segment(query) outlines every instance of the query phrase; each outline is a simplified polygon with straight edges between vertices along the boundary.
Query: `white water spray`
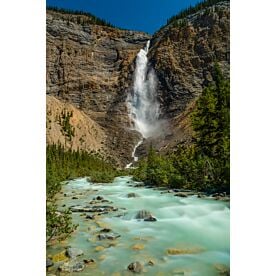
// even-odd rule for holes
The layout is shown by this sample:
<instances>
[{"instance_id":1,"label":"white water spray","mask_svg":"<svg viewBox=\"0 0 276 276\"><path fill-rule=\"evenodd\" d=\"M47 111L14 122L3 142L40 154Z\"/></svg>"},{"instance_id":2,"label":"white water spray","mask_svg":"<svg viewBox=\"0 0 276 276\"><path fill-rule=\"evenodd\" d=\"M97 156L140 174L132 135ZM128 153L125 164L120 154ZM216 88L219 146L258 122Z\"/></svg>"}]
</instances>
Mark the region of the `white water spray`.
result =
<instances>
[{"instance_id":1,"label":"white water spray","mask_svg":"<svg viewBox=\"0 0 276 276\"><path fill-rule=\"evenodd\" d=\"M157 80L155 72L153 68L149 68L147 55L149 50L150 45L150 41L148 41L146 47L140 50L136 58L136 66L134 74L134 81L133 92L129 94L127 100L128 106L130 113L129 115L133 123L133 128L142 134L143 138L153 137L157 133L159 128L159 124L158 120L160 112L159 103L157 100L156 88ZM142 145L143 139L138 142L134 148L132 155L134 162L138 162L138 158L139 157L135 156L135 152L139 145ZM125 167L129 169L132 165L132 162Z\"/></svg>"}]
</instances>

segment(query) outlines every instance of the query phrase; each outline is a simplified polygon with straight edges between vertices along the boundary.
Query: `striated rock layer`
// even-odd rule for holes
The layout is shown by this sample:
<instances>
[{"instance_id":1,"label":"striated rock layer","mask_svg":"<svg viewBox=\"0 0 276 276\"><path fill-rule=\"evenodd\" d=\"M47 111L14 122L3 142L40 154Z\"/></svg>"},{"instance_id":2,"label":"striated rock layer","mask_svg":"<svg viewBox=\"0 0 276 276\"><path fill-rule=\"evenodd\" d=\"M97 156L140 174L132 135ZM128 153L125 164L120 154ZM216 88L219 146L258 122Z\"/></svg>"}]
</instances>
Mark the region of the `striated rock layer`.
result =
<instances>
[{"instance_id":1,"label":"striated rock layer","mask_svg":"<svg viewBox=\"0 0 276 276\"><path fill-rule=\"evenodd\" d=\"M54 130L53 123L47 125L47 143L56 143L59 139L67 148L72 146L79 149L101 151L103 155L110 154L122 166L130 162L132 150L140 138L140 134L131 129L126 102L127 95L132 91L133 76L136 55L151 37L145 33L118 29L104 26L85 24L74 20L74 15L47 10L47 95L51 96L47 99L47 119L56 108L68 102L80 122L78 132L70 144L59 130ZM145 154L149 143L153 143L158 150L168 152L180 143L190 144L192 132L190 125L189 114L193 109L195 101L202 92L203 87L212 81L212 75L215 62L219 64L225 76L229 77L230 50L229 41L229 1L223 1L188 16L185 21L181 19L161 29L153 36L148 56L150 64L154 67L158 78L158 96L161 106L161 118L165 120L163 131L159 137L146 141L137 150L139 155ZM86 133L86 137L82 138L80 133Z\"/></svg>"}]
</instances>

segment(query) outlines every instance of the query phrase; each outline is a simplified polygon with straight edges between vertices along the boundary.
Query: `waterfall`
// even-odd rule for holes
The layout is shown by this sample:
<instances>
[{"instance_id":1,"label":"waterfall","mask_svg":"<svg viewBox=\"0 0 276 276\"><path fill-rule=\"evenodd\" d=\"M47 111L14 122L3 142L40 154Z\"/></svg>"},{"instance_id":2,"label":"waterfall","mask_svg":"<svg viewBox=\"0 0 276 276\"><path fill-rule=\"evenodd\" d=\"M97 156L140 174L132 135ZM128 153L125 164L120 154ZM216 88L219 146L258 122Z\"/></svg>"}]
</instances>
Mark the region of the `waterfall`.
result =
<instances>
[{"instance_id":1,"label":"waterfall","mask_svg":"<svg viewBox=\"0 0 276 276\"><path fill-rule=\"evenodd\" d=\"M148 41L146 47L140 50L137 56L136 61L136 66L134 74L134 78L133 93L129 94L127 99L128 105L130 112L130 117L134 124L134 129L142 134L143 138L147 138L155 135L158 130L159 124L158 125L159 109L159 103L157 99L156 89L157 79L155 72L153 68L149 68L147 56L150 44L150 41Z\"/></svg>"},{"instance_id":2,"label":"waterfall","mask_svg":"<svg viewBox=\"0 0 276 276\"><path fill-rule=\"evenodd\" d=\"M157 83L157 78L154 69L148 65L148 59L147 55L149 50L150 45L150 41L148 41L145 48L140 50L136 58L136 65L134 74L134 78L133 91L129 94L127 98L127 102L129 110L129 114L130 118L133 123L133 128L139 132L140 132L143 138L148 138L153 136L158 133L159 125L158 119L160 114L159 103L157 99L156 87ZM143 141L143 139L136 144L132 153L132 157L136 162L139 158L135 156L135 152L138 147ZM128 168L132 166L132 162L126 166Z\"/></svg>"}]
</instances>

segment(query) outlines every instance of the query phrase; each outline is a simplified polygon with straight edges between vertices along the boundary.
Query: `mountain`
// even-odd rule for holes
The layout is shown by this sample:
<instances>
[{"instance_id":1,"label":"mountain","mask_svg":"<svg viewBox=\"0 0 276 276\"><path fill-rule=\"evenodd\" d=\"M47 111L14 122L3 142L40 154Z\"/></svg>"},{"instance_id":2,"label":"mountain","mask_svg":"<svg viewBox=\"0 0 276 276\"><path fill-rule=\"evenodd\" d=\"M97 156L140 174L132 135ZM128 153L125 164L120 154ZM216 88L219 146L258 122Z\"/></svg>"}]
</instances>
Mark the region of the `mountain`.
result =
<instances>
[{"instance_id":1,"label":"mountain","mask_svg":"<svg viewBox=\"0 0 276 276\"><path fill-rule=\"evenodd\" d=\"M68 148L72 147L90 151L98 151L103 155L112 157L121 167L132 161L131 154L135 144L141 139L141 135L136 131L132 130L126 103L127 95L132 91L133 77L136 55L151 38L151 46L148 54L150 65L154 68L158 78L157 93L161 108L161 118L166 121L166 128L160 137L146 140L137 150L139 155L143 155L150 143L154 144L155 148L163 152L173 150L178 143L191 143L192 130L190 126L189 115L193 108L195 102L202 92L203 88L212 81L214 64L218 62L224 75L229 78L230 49L229 42L229 20L230 8L229 1L216 1L216 3L180 17L176 17L152 36L145 33L114 28L102 23L91 21L88 15L71 13L54 10L47 10L47 112L47 144L55 143L59 141ZM68 132L64 131L66 122Z\"/></svg>"}]
</instances>

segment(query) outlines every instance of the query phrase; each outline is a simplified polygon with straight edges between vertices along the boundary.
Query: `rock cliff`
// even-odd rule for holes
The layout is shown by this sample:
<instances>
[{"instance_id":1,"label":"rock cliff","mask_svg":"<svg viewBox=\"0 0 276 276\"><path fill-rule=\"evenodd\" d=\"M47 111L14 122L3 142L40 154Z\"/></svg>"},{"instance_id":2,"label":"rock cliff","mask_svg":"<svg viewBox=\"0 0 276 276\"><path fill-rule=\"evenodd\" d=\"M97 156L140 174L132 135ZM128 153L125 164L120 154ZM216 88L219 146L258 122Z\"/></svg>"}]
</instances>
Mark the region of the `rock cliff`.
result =
<instances>
[{"instance_id":1,"label":"rock cliff","mask_svg":"<svg viewBox=\"0 0 276 276\"><path fill-rule=\"evenodd\" d=\"M117 156L118 161L125 164L130 158L133 147L139 136L136 132L129 130L129 122L127 109L125 103L125 99L132 82L132 73L134 69L134 63L135 57L138 52L146 43L150 36L145 33L122 30L105 26L90 24L77 23L74 15L68 14L63 14L55 11L47 10L47 19L47 95L55 97L63 102L71 103L74 107L82 111L103 128L106 136L106 145L114 156ZM78 144L81 149L86 149L82 144ZM52 136L53 132L48 132L48 136ZM49 137L49 142L54 140ZM80 18L86 18L83 14Z\"/></svg>"},{"instance_id":2,"label":"rock cliff","mask_svg":"<svg viewBox=\"0 0 276 276\"><path fill-rule=\"evenodd\" d=\"M169 150L179 143L191 143L191 131L189 119L189 115L197 98L201 93L204 86L212 81L213 65L217 62L226 76L229 76L229 1L222 1L212 6L201 10L162 28L152 38L146 33L118 29L109 27L86 23L85 15L77 16L81 19L76 20L76 16L47 10L47 93L49 97L47 101L47 121L56 107L68 104L79 119L83 117L78 133L86 133L86 138L74 138L73 146L86 150L100 150L114 157L122 167L131 161L131 153L134 146L140 138L139 134L131 129L126 102L127 95L131 92L135 65L135 58L139 50L151 39L151 44L149 55L150 65L154 67L158 78L158 97L161 104L161 117L167 122L165 130L160 137L147 141L139 148L138 153L143 154L150 142L154 142L155 147L163 151ZM66 143L61 131L48 124L47 129L47 143L53 143L59 140L67 147L72 147L70 143ZM94 133L93 128L98 130L98 136Z\"/></svg>"}]
</instances>

